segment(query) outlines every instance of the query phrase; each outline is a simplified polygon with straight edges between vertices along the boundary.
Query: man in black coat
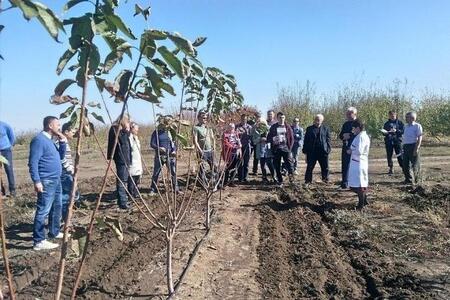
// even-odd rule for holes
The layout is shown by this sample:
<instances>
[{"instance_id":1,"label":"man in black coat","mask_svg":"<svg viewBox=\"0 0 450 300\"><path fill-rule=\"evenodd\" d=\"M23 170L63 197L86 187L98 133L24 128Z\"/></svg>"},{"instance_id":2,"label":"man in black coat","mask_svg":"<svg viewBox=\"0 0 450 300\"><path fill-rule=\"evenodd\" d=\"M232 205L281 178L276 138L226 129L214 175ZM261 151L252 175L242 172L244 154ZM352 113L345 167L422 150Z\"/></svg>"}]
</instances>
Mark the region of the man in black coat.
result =
<instances>
[{"instance_id":1,"label":"man in black coat","mask_svg":"<svg viewBox=\"0 0 450 300\"><path fill-rule=\"evenodd\" d=\"M394 111L389 111L389 120L385 123L383 127L384 131L383 131L386 150L389 170L389 175L393 175L393 163L392 158L394 150L400 167L403 168L403 162L401 150L402 141L402 137L404 129L404 125L397 117L397 113Z\"/></svg>"},{"instance_id":2,"label":"man in black coat","mask_svg":"<svg viewBox=\"0 0 450 300\"><path fill-rule=\"evenodd\" d=\"M346 117L347 121L343 125L340 132L339 137L343 142L341 156L341 164L342 180L340 188L343 189L348 189L348 172L350 161L351 155L346 152L350 147L353 141L354 137L352 130L352 126L353 122L357 117L357 109L354 107L349 107L346 112Z\"/></svg>"},{"instance_id":3,"label":"man in black coat","mask_svg":"<svg viewBox=\"0 0 450 300\"><path fill-rule=\"evenodd\" d=\"M306 130L302 152L305 153L307 166L305 174L305 183L308 184L312 182L312 173L317 161L318 161L321 168L322 181L327 183L329 179L329 162L328 157L331 150L331 140L329 128L325 125L323 125L324 116L321 114L317 114L314 119L314 124L308 127Z\"/></svg>"}]
</instances>

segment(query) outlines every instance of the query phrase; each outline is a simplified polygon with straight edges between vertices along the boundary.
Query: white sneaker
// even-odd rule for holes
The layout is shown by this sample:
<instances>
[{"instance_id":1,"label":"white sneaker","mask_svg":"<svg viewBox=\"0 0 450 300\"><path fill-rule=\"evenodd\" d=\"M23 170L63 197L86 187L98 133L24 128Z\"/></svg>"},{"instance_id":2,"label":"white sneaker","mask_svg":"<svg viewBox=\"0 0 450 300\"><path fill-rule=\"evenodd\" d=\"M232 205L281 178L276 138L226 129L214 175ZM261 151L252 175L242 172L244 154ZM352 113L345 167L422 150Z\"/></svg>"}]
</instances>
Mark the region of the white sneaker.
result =
<instances>
[{"instance_id":1,"label":"white sneaker","mask_svg":"<svg viewBox=\"0 0 450 300\"><path fill-rule=\"evenodd\" d=\"M36 251L45 250L49 250L57 248L59 245L55 243L50 242L46 240L44 240L34 245L33 249Z\"/></svg>"},{"instance_id":2,"label":"white sneaker","mask_svg":"<svg viewBox=\"0 0 450 300\"><path fill-rule=\"evenodd\" d=\"M63 232L59 232L57 236L56 235L55 239L63 239L64 237L64 233ZM72 237L71 236L70 232L69 234L68 232L68 238Z\"/></svg>"}]
</instances>

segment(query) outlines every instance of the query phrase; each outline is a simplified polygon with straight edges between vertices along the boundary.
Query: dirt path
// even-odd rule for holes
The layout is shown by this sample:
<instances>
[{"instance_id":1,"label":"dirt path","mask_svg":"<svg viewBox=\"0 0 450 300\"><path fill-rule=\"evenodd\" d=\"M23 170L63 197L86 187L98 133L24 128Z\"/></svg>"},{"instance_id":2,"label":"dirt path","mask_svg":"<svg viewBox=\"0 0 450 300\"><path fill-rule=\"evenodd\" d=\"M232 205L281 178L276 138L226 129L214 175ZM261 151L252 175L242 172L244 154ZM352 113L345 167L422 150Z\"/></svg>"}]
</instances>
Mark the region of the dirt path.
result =
<instances>
[{"instance_id":1,"label":"dirt path","mask_svg":"<svg viewBox=\"0 0 450 300\"><path fill-rule=\"evenodd\" d=\"M223 196L222 203L215 203L215 214L211 231L206 242L202 247L180 290L179 299L261 299L261 290L256 278L258 273L259 265L257 253L260 238L258 229L260 221L259 214L255 208L268 193L255 188L251 185L247 185L237 191L235 188L226 190Z\"/></svg>"}]
</instances>

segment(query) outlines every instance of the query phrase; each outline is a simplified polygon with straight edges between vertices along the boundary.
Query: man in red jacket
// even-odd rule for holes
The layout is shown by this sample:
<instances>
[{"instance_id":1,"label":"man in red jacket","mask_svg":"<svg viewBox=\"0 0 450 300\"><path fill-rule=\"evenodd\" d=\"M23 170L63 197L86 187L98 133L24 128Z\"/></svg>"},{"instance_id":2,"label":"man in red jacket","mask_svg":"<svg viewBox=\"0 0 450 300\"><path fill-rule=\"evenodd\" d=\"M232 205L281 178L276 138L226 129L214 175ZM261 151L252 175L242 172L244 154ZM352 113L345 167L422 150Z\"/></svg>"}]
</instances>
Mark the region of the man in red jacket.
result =
<instances>
[{"instance_id":1,"label":"man in red jacket","mask_svg":"<svg viewBox=\"0 0 450 300\"><path fill-rule=\"evenodd\" d=\"M274 167L276 171L278 185L281 186L283 181L281 169L281 161L282 157L284 162L288 172L291 183L293 179L293 157L291 152L294 140L292 128L285 121L285 116L281 111L277 115L278 122L272 125L270 129L268 134L267 139L271 144L271 148L273 156L273 161Z\"/></svg>"}]
</instances>

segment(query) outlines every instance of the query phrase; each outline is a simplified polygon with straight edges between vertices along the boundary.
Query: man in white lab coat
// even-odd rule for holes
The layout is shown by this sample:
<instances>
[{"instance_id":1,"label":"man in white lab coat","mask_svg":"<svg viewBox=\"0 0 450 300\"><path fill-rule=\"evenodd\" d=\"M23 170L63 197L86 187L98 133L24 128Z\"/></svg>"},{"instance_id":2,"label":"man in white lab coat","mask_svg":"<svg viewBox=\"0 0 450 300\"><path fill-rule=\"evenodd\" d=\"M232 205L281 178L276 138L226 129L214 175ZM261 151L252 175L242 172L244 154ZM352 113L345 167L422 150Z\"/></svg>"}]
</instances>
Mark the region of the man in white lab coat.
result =
<instances>
[{"instance_id":1,"label":"man in white lab coat","mask_svg":"<svg viewBox=\"0 0 450 300\"><path fill-rule=\"evenodd\" d=\"M354 135L354 138L350 147L347 151L351 156L348 173L348 184L351 189L358 194L358 204L356 208L360 210L369 203L367 201L368 179L368 159L370 144L370 139L365 130L364 129L364 125L362 121L357 119L352 122L352 131Z\"/></svg>"}]
</instances>

